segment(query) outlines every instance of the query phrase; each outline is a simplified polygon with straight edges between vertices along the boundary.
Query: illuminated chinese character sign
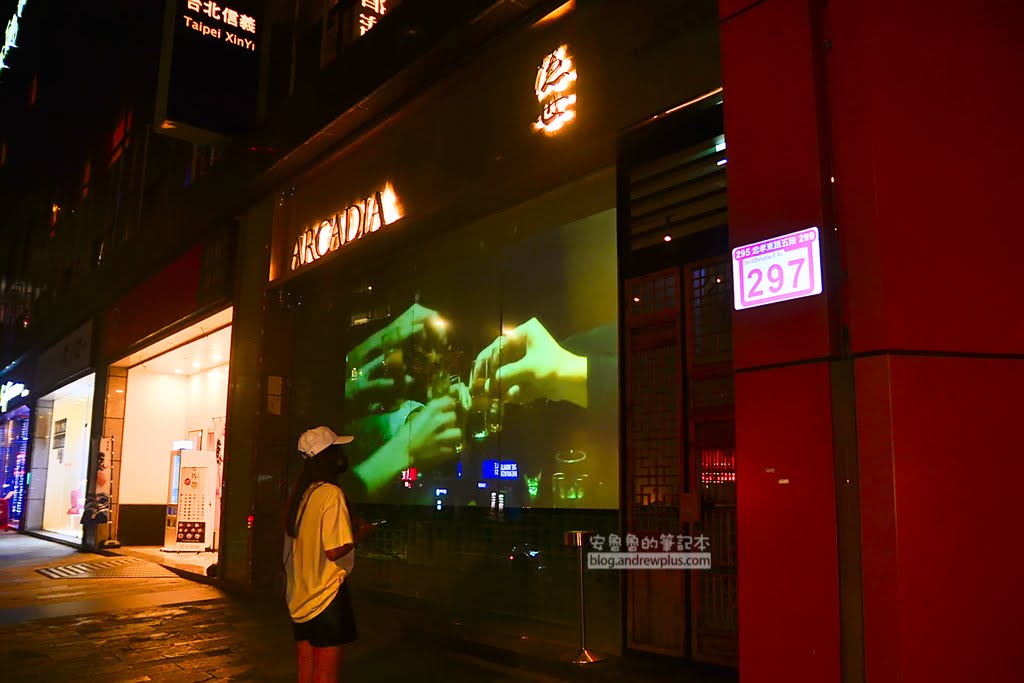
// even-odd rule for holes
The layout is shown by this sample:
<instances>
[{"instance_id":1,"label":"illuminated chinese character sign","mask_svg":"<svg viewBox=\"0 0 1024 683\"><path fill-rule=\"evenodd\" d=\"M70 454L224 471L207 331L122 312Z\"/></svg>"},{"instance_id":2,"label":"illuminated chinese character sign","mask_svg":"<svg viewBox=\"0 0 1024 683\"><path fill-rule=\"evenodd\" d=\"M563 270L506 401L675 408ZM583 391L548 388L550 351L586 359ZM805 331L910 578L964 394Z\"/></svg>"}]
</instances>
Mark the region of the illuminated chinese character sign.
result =
<instances>
[{"instance_id":1,"label":"illuminated chinese character sign","mask_svg":"<svg viewBox=\"0 0 1024 683\"><path fill-rule=\"evenodd\" d=\"M377 22L388 12L390 4L398 4L387 0L360 0L360 6L358 9L358 31L360 36L364 34L376 26Z\"/></svg>"},{"instance_id":2,"label":"illuminated chinese character sign","mask_svg":"<svg viewBox=\"0 0 1024 683\"><path fill-rule=\"evenodd\" d=\"M819 232L816 226L807 229L735 248L732 252L734 284L734 309L739 310L820 294L823 290L822 281Z\"/></svg>"},{"instance_id":3,"label":"illuminated chinese character sign","mask_svg":"<svg viewBox=\"0 0 1024 683\"><path fill-rule=\"evenodd\" d=\"M257 0L228 0L224 2L209 0L167 0L156 122L158 131L198 142L205 142L211 135L234 136L247 131L256 116L260 36L263 29L260 10L262 3Z\"/></svg>"},{"instance_id":4,"label":"illuminated chinese character sign","mask_svg":"<svg viewBox=\"0 0 1024 683\"><path fill-rule=\"evenodd\" d=\"M356 41L371 31L375 30L384 17L390 14L401 4L401 0L355 0L350 3L336 3L346 6L338 15L344 14L341 20L343 28L344 44L349 45Z\"/></svg>"},{"instance_id":5,"label":"illuminated chinese character sign","mask_svg":"<svg viewBox=\"0 0 1024 683\"><path fill-rule=\"evenodd\" d=\"M576 117L577 96L576 92L577 72L566 45L562 45L558 49L546 56L537 72L535 82L535 94L541 107L540 114L534 123L534 129L549 134L555 134Z\"/></svg>"},{"instance_id":6,"label":"illuminated chinese character sign","mask_svg":"<svg viewBox=\"0 0 1024 683\"><path fill-rule=\"evenodd\" d=\"M361 201L353 204L301 232L294 243L290 267L293 270L317 260L327 254L391 224L403 216L402 207L392 186L389 182L384 188Z\"/></svg>"},{"instance_id":7,"label":"illuminated chinese character sign","mask_svg":"<svg viewBox=\"0 0 1024 683\"><path fill-rule=\"evenodd\" d=\"M188 12L183 15L184 22L187 27L205 36L250 50L255 52L256 21L254 17L211 1L187 0L186 4Z\"/></svg>"}]
</instances>

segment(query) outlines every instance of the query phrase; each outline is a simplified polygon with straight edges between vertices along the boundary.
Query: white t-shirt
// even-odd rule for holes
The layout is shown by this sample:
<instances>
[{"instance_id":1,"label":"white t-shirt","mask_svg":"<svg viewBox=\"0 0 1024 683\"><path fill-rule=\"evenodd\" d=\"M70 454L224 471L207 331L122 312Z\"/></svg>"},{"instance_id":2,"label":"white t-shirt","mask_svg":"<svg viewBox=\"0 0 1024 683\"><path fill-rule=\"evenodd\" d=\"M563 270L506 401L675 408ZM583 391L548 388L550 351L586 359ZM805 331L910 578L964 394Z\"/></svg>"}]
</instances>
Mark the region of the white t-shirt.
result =
<instances>
[{"instance_id":1,"label":"white t-shirt","mask_svg":"<svg viewBox=\"0 0 1024 683\"><path fill-rule=\"evenodd\" d=\"M335 596L341 583L352 572L354 565L354 549L336 561L328 560L326 550L337 548L354 542L350 518L344 495L339 487L331 484L313 484L307 490L299 506L300 518L297 539L286 535L286 567L287 579L286 596L292 620L297 623L309 621L321 613L330 603Z\"/></svg>"}]
</instances>

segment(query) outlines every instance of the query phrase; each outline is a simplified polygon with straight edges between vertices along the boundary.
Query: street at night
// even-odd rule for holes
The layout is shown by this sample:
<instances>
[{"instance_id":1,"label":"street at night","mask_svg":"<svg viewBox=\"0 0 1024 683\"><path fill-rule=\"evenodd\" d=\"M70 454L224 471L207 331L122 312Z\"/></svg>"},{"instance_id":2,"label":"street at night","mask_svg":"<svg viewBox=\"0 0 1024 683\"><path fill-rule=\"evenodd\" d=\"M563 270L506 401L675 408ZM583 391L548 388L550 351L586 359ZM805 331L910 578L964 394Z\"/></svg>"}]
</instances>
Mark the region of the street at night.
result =
<instances>
[{"instance_id":1,"label":"street at night","mask_svg":"<svg viewBox=\"0 0 1024 683\"><path fill-rule=\"evenodd\" d=\"M262 596L231 594L169 574L167 578L50 579L38 573L40 568L102 562L110 557L77 552L62 545L10 533L0 533L0 660L5 681L107 681L113 683L160 681L187 683L211 680L267 682L294 680L296 666L287 612L280 603ZM379 607L360 611L361 641L347 654L350 680L381 681L435 680L434 675L455 683L553 683L566 679L550 673L530 672L452 651L408 637L398 626L395 610Z\"/></svg>"},{"instance_id":2,"label":"street at night","mask_svg":"<svg viewBox=\"0 0 1024 683\"><path fill-rule=\"evenodd\" d=\"M579 681L725 683L1017 683L1024 672L1019 484L1024 478L1024 330L1019 161L1024 157L1024 0L0 0L0 564L0 681L93 681Z\"/></svg>"}]
</instances>

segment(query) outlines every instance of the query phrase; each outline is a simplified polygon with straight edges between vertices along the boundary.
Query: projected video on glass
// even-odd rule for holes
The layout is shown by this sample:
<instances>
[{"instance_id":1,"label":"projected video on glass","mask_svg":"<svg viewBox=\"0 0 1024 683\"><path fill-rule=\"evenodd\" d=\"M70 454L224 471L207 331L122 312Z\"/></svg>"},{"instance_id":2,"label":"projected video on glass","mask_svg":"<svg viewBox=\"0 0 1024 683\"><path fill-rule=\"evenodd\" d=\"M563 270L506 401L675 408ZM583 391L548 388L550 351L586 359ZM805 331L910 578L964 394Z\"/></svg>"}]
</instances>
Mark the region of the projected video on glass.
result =
<instances>
[{"instance_id":1,"label":"projected video on glass","mask_svg":"<svg viewBox=\"0 0 1024 683\"><path fill-rule=\"evenodd\" d=\"M615 211L608 211L560 227L489 241L470 234L434 244L411 263L378 277L352 294L345 357L345 428L357 438L348 449L355 495L371 501L430 505L440 508L453 506L587 508L616 508L618 499L618 410Z\"/></svg>"}]
</instances>

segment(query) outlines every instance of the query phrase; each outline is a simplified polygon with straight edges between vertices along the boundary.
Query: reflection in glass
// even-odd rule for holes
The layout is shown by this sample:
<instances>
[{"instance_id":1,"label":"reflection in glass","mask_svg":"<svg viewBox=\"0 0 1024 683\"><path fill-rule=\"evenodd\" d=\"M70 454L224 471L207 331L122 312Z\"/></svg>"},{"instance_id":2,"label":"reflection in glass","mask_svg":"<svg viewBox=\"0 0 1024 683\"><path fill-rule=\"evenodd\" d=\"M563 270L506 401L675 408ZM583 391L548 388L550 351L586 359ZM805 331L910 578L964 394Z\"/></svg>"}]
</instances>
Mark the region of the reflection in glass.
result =
<instances>
[{"instance_id":1,"label":"reflection in glass","mask_svg":"<svg viewBox=\"0 0 1024 683\"><path fill-rule=\"evenodd\" d=\"M483 441L488 435L488 415L490 411L491 403L488 393L488 382L490 366L490 359L479 359L474 362L471 376L473 380L470 388L471 398L471 405L467 428L474 439Z\"/></svg>"},{"instance_id":2,"label":"reflection in glass","mask_svg":"<svg viewBox=\"0 0 1024 683\"><path fill-rule=\"evenodd\" d=\"M502 429L503 411L502 403L498 397L494 397L490 399L487 411L486 422L487 433L491 435L499 433Z\"/></svg>"},{"instance_id":3,"label":"reflection in glass","mask_svg":"<svg viewBox=\"0 0 1024 683\"><path fill-rule=\"evenodd\" d=\"M393 381L393 392L387 410L390 412L398 409L405 400L405 388L407 371L405 353L403 346L403 336L401 330L388 328L384 332L382 338L383 366L383 376Z\"/></svg>"},{"instance_id":4,"label":"reflection in glass","mask_svg":"<svg viewBox=\"0 0 1024 683\"><path fill-rule=\"evenodd\" d=\"M586 453L571 449L566 451L559 452L555 457L556 472L552 476L552 483L553 503L554 507L584 507L589 480L589 476L584 470L586 466Z\"/></svg>"},{"instance_id":5,"label":"reflection in glass","mask_svg":"<svg viewBox=\"0 0 1024 683\"><path fill-rule=\"evenodd\" d=\"M535 501L539 494L540 490L540 485L543 475L543 469L539 469L533 472L527 472L524 474L524 478L528 495L531 502Z\"/></svg>"},{"instance_id":6,"label":"reflection in glass","mask_svg":"<svg viewBox=\"0 0 1024 683\"><path fill-rule=\"evenodd\" d=\"M454 399L455 403L456 425L463 435L462 440L457 443L455 447L456 454L462 453L465 447L465 437L467 426L469 409L472 400L470 396L469 388L463 383L458 375L450 375L449 380L448 395Z\"/></svg>"},{"instance_id":7,"label":"reflection in glass","mask_svg":"<svg viewBox=\"0 0 1024 683\"><path fill-rule=\"evenodd\" d=\"M436 316L409 338L408 372L414 379L414 383L422 387L429 401L447 395L450 387L449 352L444 333L446 324L442 318Z\"/></svg>"}]
</instances>

